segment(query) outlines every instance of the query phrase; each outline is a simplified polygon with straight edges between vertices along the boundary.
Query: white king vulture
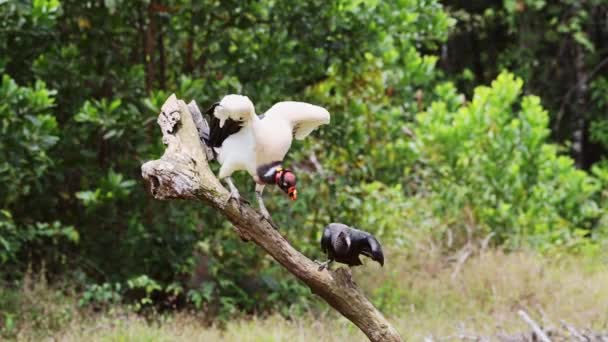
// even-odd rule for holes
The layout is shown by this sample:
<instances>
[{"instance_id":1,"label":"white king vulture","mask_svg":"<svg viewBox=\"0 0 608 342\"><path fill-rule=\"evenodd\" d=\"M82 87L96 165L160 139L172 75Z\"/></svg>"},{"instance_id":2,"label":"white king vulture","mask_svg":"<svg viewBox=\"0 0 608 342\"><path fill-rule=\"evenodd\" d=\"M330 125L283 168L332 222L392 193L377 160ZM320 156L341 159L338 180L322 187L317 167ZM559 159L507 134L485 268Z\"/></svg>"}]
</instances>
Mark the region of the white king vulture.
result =
<instances>
[{"instance_id":1,"label":"white king vulture","mask_svg":"<svg viewBox=\"0 0 608 342\"><path fill-rule=\"evenodd\" d=\"M319 126L330 122L330 114L326 109L309 103L288 101L276 103L261 116L256 115L253 104L247 96L231 94L223 97L221 101L211 106L206 113L209 118L208 132L202 132L203 141L213 150L214 157L221 165L218 178L225 180L230 189L230 198L240 203L241 197L231 178L233 172L241 170L247 171L256 182L255 191L262 217L274 225L261 197L265 185L275 184L293 200L297 199L296 177L293 171L283 167L283 160L290 148L293 138L300 140L306 137Z\"/></svg>"}]
</instances>

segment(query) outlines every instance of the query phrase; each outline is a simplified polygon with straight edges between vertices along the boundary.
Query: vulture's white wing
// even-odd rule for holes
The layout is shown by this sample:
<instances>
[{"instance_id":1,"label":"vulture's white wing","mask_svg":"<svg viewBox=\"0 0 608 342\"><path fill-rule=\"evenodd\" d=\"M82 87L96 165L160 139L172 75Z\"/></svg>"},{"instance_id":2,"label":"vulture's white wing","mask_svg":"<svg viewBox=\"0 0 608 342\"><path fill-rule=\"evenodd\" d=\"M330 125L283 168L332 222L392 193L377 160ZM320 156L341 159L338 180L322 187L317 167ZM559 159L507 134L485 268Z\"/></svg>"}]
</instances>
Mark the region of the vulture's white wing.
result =
<instances>
[{"instance_id":1,"label":"vulture's white wing","mask_svg":"<svg viewBox=\"0 0 608 342\"><path fill-rule=\"evenodd\" d=\"M307 103L303 102L287 101L274 104L264 115L264 119L277 120L284 120L290 123L295 138L301 140L308 136L311 132L319 126L330 122L330 114L325 108Z\"/></svg>"},{"instance_id":2,"label":"vulture's white wing","mask_svg":"<svg viewBox=\"0 0 608 342\"><path fill-rule=\"evenodd\" d=\"M213 114L219 121L219 127L223 128L226 122L230 120L237 122L245 122L251 120L255 112L253 104L247 96L235 94L230 94L223 97L221 101L214 108Z\"/></svg>"}]
</instances>

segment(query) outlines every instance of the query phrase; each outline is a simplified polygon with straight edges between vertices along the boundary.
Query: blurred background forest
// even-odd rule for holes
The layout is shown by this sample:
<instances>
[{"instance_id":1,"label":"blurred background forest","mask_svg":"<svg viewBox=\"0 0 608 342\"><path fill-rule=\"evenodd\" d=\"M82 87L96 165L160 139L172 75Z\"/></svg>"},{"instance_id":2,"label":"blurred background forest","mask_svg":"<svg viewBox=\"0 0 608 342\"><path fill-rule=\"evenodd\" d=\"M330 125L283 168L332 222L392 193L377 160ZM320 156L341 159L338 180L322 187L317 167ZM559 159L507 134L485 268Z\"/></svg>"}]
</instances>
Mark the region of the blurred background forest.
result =
<instances>
[{"instance_id":1,"label":"blurred background forest","mask_svg":"<svg viewBox=\"0 0 608 342\"><path fill-rule=\"evenodd\" d=\"M64 329L79 311L102 312L119 305L142 315L177 311L203 313L206 321L223 323L234 317L276 315L292 318L328 310L310 292L251 243L243 243L218 213L197 203L155 201L147 194L140 175L141 163L162 155L163 147L156 121L160 106L172 92L205 108L229 92L249 95L260 114L276 102L289 99L312 102L328 108L333 122L293 146L287 162L299 175L299 200L293 203L273 189L268 191L266 204L285 236L309 258L323 259L318 244L323 226L332 221L344 222L375 233L388 251L384 269L370 263L355 272L373 302L392 318L423 310L429 317L474 303L471 287L483 293L476 306L491 311L498 295L483 292L493 280L464 277L529 265L512 273L538 280L540 293L561 289L557 272L551 282L530 269L547 269L549 260L568 260L555 268L584 279L590 298L578 300L595 313L580 317L608 330L608 318L597 304L608 295L588 288L608 281L605 268L608 233L608 0L535 0L461 1L416 0L254 1L0 0L0 289L0 337L22 337L27 327L50 333ZM438 286L455 278L473 283L443 291ZM248 176L235 178L240 189L253 189ZM527 301L523 291L506 303L515 306ZM578 275L583 263L596 271Z\"/></svg>"}]
</instances>

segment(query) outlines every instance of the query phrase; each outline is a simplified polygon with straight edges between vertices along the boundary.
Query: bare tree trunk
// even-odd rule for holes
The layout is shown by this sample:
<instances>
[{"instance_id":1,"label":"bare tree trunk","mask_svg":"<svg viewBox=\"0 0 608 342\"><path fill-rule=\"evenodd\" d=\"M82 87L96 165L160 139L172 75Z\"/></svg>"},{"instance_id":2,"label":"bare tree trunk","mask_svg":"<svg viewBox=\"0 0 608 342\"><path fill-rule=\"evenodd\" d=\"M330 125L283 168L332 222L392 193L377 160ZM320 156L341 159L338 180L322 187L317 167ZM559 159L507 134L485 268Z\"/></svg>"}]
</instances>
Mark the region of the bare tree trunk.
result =
<instances>
[{"instance_id":1,"label":"bare tree trunk","mask_svg":"<svg viewBox=\"0 0 608 342\"><path fill-rule=\"evenodd\" d=\"M585 63L585 56L584 49L579 43L576 46L575 66L576 74L576 87L575 91L576 97L573 114L573 118L574 122L572 134L572 151L577 168L583 168L586 166L585 159L585 130L586 126L587 94L588 89L587 82L587 73Z\"/></svg>"},{"instance_id":2,"label":"bare tree trunk","mask_svg":"<svg viewBox=\"0 0 608 342\"><path fill-rule=\"evenodd\" d=\"M156 67L154 58L154 54L156 47L157 23L157 15L155 10L156 6L156 2L152 1L148 4L147 13L147 26L145 34L145 38L144 55L145 61L146 83L146 91L149 92L153 89L156 78Z\"/></svg>"},{"instance_id":3,"label":"bare tree trunk","mask_svg":"<svg viewBox=\"0 0 608 342\"><path fill-rule=\"evenodd\" d=\"M189 27L187 31L187 38L183 66L183 72L186 74L191 74L194 69L194 34L195 36L194 27L194 17L195 13L191 5L188 10L190 18L190 23Z\"/></svg>"},{"instance_id":4,"label":"bare tree trunk","mask_svg":"<svg viewBox=\"0 0 608 342\"><path fill-rule=\"evenodd\" d=\"M162 107L158 122L163 134L163 141L167 147L161 159L147 162L142 167L142 176L146 181L152 195L157 199L182 199L199 200L215 208L233 224L236 232L243 240L252 241L262 248L284 267L311 288L312 292L320 296L334 308L360 328L371 341L401 341L400 335L377 309L373 306L356 286L349 269L341 268L335 271L318 271L318 265L293 248L284 237L264 220L260 220L259 212L244 204L241 211L234 201L228 202L229 195L209 168L203 147L200 141L195 122L200 122L200 112L194 103L190 104L191 111L186 104L172 95Z\"/></svg>"},{"instance_id":5,"label":"bare tree trunk","mask_svg":"<svg viewBox=\"0 0 608 342\"><path fill-rule=\"evenodd\" d=\"M157 45L158 43L159 57L159 85L161 89L165 89L166 83L166 55L164 43L164 35L163 30L162 21L158 21L158 40Z\"/></svg>"}]
</instances>

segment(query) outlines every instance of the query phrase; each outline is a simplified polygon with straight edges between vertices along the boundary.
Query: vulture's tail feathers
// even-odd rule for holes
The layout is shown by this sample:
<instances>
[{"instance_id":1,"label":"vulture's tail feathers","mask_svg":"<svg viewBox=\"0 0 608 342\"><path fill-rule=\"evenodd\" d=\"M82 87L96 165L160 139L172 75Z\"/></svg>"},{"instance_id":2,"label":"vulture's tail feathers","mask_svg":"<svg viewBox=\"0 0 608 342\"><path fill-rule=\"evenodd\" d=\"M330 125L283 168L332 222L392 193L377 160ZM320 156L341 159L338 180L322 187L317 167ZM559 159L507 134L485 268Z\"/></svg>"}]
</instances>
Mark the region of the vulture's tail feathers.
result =
<instances>
[{"instance_id":1,"label":"vulture's tail feathers","mask_svg":"<svg viewBox=\"0 0 608 342\"><path fill-rule=\"evenodd\" d=\"M328 253L329 248L330 250L331 240L331 234L332 234L329 224L324 230L323 234L321 238L321 244L322 250L324 253Z\"/></svg>"},{"instance_id":2,"label":"vulture's tail feathers","mask_svg":"<svg viewBox=\"0 0 608 342\"><path fill-rule=\"evenodd\" d=\"M215 155L212 148L208 146L207 142L210 136L210 129L209 125L207 121L200 111L194 99L187 105L191 113L201 141L208 161L215 159ZM205 114L210 115L209 110ZM213 106L211 110L216 107Z\"/></svg>"}]
</instances>

